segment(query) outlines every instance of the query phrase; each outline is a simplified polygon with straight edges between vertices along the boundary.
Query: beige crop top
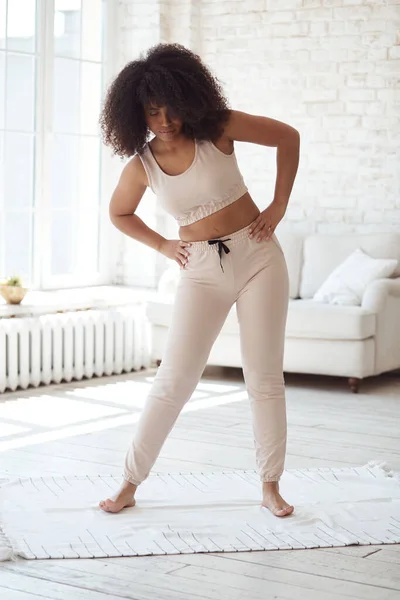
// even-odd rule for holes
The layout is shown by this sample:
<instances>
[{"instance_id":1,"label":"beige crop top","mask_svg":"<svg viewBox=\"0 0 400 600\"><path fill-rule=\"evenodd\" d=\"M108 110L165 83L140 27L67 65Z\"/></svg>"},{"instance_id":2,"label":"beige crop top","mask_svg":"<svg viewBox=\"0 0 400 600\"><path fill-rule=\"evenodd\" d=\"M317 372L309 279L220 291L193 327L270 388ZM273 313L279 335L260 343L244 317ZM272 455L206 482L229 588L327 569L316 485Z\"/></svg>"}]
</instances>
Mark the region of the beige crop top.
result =
<instances>
[{"instance_id":1,"label":"beige crop top","mask_svg":"<svg viewBox=\"0 0 400 600\"><path fill-rule=\"evenodd\" d=\"M248 191L238 167L235 153L227 155L221 151L210 141L195 141L195 157L190 167L180 175L172 176L165 173L160 168L147 144L143 153L139 155L145 169L150 187L155 194L164 210L175 218L179 226L189 225L218 211L236 201Z\"/></svg>"}]
</instances>

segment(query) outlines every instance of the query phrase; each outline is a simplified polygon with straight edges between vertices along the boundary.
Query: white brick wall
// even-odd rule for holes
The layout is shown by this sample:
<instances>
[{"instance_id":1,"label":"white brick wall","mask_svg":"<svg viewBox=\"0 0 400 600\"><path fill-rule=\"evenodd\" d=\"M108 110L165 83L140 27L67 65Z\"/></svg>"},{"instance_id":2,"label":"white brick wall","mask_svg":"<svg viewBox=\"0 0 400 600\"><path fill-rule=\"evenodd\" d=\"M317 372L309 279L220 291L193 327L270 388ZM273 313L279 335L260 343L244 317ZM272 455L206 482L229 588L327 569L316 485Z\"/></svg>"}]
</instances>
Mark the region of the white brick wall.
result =
<instances>
[{"instance_id":1,"label":"white brick wall","mask_svg":"<svg viewBox=\"0 0 400 600\"><path fill-rule=\"evenodd\" d=\"M119 0L119 12L125 16L120 32L121 63L125 62L159 39L184 43L199 52L223 83L233 108L280 119L298 128L302 137L302 152L300 168L283 227L303 232L362 232L400 229L400 0ZM250 191L261 209L268 205L272 195L275 171L275 156L272 150L258 146L237 144L237 154Z\"/></svg>"}]
</instances>

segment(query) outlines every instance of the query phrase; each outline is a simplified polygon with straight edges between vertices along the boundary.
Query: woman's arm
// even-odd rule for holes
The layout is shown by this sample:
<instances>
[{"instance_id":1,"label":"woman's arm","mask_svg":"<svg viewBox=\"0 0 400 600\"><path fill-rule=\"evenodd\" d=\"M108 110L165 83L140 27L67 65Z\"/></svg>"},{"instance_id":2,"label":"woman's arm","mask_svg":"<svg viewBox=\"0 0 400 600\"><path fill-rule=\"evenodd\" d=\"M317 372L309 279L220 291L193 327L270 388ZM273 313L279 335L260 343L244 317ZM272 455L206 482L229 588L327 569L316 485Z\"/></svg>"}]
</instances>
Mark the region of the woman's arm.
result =
<instances>
[{"instance_id":1,"label":"woman's arm","mask_svg":"<svg viewBox=\"0 0 400 600\"><path fill-rule=\"evenodd\" d=\"M267 117L257 116L238 111L232 111L230 118L225 128L224 134L232 140L248 142L277 148L277 175L274 196L274 202L282 204L286 207L291 193L298 167L299 159L300 137L299 132L288 124Z\"/></svg>"},{"instance_id":2,"label":"woman's arm","mask_svg":"<svg viewBox=\"0 0 400 600\"><path fill-rule=\"evenodd\" d=\"M141 200L148 185L146 173L139 157L135 156L124 168L117 186L112 196L109 209L110 218L113 224L123 233L161 253L168 258L175 261L182 269L188 261L190 243L179 240L168 240L147 226L138 216L134 214Z\"/></svg>"},{"instance_id":3,"label":"woman's arm","mask_svg":"<svg viewBox=\"0 0 400 600\"><path fill-rule=\"evenodd\" d=\"M243 141L277 148L277 174L273 201L267 209L263 211L254 224L251 235L259 234L257 239L270 238L279 222L284 216L297 172L299 162L300 136L298 131L289 125L279 121L265 117L252 115L238 111L232 111L230 118L225 128L224 135L234 141Z\"/></svg>"},{"instance_id":4,"label":"woman's arm","mask_svg":"<svg viewBox=\"0 0 400 600\"><path fill-rule=\"evenodd\" d=\"M148 227L138 216L134 214L146 190L148 184L147 177L139 157L137 155L127 163L122 172L117 186L111 198L109 209L110 218L115 227L130 237L160 252L163 243L167 240L156 232Z\"/></svg>"}]
</instances>

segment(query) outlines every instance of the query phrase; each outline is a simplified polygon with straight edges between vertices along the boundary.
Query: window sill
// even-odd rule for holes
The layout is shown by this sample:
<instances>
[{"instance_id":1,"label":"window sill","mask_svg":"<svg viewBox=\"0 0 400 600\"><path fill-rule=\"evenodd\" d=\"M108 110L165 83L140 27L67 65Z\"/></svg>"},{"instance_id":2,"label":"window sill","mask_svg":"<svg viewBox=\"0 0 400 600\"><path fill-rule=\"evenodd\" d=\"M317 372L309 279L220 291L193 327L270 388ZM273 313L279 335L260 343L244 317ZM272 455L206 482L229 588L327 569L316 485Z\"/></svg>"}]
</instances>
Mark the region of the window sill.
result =
<instances>
[{"instance_id":1,"label":"window sill","mask_svg":"<svg viewBox=\"0 0 400 600\"><path fill-rule=\"evenodd\" d=\"M120 286L95 286L97 287L75 288L51 291L29 291L20 305L9 305L0 298L0 318L30 317L52 313L94 309L102 309L125 305L139 304L147 301L156 296L156 290L148 288Z\"/></svg>"}]
</instances>

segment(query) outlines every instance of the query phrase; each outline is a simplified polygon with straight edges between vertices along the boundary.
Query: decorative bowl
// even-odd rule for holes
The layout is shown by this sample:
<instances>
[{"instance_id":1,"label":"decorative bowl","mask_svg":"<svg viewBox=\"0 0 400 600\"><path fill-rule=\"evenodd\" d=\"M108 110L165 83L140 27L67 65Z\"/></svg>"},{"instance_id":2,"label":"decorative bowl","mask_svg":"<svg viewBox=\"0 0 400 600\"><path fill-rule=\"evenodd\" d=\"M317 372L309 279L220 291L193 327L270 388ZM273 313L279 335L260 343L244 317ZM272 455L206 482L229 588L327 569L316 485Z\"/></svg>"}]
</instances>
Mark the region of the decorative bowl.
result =
<instances>
[{"instance_id":1,"label":"decorative bowl","mask_svg":"<svg viewBox=\"0 0 400 600\"><path fill-rule=\"evenodd\" d=\"M28 291L29 289L18 286L0 285L0 292L1 296L5 299L8 304L20 304Z\"/></svg>"}]
</instances>

